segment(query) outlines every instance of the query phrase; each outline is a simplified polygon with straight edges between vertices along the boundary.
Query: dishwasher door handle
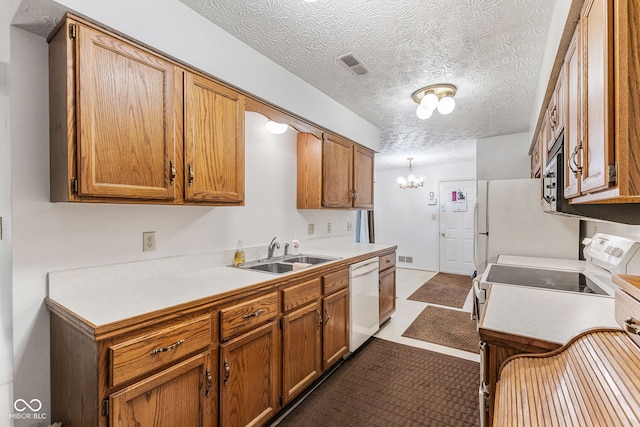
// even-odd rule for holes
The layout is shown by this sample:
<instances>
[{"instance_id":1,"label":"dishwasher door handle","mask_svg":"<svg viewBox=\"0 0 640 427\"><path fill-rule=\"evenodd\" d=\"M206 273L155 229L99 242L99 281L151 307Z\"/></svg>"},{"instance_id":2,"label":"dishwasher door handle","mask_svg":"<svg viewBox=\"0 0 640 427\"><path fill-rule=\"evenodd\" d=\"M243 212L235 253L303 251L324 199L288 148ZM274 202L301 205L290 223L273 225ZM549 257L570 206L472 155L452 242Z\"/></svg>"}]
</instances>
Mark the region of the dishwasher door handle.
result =
<instances>
[{"instance_id":1,"label":"dishwasher door handle","mask_svg":"<svg viewBox=\"0 0 640 427\"><path fill-rule=\"evenodd\" d=\"M352 277L361 276L378 269L379 265L378 262L373 262L368 264L362 265L352 269L351 271L351 275Z\"/></svg>"}]
</instances>

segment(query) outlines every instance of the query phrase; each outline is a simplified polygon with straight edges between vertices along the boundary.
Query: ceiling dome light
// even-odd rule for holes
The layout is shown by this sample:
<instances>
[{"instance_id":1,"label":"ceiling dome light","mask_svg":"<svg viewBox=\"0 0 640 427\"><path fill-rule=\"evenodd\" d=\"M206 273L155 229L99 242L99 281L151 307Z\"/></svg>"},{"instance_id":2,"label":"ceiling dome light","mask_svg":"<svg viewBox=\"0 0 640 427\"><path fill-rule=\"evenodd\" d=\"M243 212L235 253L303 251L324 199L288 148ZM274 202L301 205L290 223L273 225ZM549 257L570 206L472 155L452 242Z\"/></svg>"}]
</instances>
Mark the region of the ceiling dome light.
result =
<instances>
[{"instance_id":1,"label":"ceiling dome light","mask_svg":"<svg viewBox=\"0 0 640 427\"><path fill-rule=\"evenodd\" d=\"M430 110L435 110L438 105L439 100L437 95L434 93L429 93L424 96L420 102L420 105Z\"/></svg>"},{"instance_id":2,"label":"ceiling dome light","mask_svg":"<svg viewBox=\"0 0 640 427\"><path fill-rule=\"evenodd\" d=\"M282 134L287 131L288 127L288 125L284 123L280 123L269 120L265 124L266 129L271 133L274 134Z\"/></svg>"},{"instance_id":3,"label":"ceiling dome light","mask_svg":"<svg viewBox=\"0 0 640 427\"><path fill-rule=\"evenodd\" d=\"M446 96L440 100L437 106L437 108L438 112L444 115L450 114L454 109L455 107L455 102L454 98L450 96Z\"/></svg>"},{"instance_id":4,"label":"ceiling dome light","mask_svg":"<svg viewBox=\"0 0 640 427\"><path fill-rule=\"evenodd\" d=\"M416 111L416 115L423 120L428 119L432 114L436 108L439 113L444 115L449 114L454 110L456 104L454 98L457 90L455 86L450 84L437 84L424 87L416 91L412 95L412 99L419 104Z\"/></svg>"},{"instance_id":5,"label":"ceiling dome light","mask_svg":"<svg viewBox=\"0 0 640 427\"><path fill-rule=\"evenodd\" d=\"M424 120L430 118L433 113L434 109L430 109L421 104L420 104L416 110L416 114L419 119Z\"/></svg>"}]
</instances>

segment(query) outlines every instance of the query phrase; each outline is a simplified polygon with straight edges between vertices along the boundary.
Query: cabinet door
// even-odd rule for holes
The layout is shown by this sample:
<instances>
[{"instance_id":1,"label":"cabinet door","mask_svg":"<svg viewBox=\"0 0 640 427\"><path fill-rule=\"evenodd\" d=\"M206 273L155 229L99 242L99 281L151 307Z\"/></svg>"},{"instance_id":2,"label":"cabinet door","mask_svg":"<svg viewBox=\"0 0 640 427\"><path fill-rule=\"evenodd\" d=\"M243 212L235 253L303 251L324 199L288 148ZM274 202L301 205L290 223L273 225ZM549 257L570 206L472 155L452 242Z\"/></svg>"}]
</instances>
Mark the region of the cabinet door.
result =
<instances>
[{"instance_id":1,"label":"cabinet door","mask_svg":"<svg viewBox=\"0 0 640 427\"><path fill-rule=\"evenodd\" d=\"M323 145L323 206L333 208L350 208L352 205L352 186L353 148L352 144L325 135Z\"/></svg>"},{"instance_id":2,"label":"cabinet door","mask_svg":"<svg viewBox=\"0 0 640 427\"><path fill-rule=\"evenodd\" d=\"M177 114L182 114L176 111L176 95L175 78L176 68L172 64L155 55L103 33L81 25L77 25L77 39L76 60L78 96L77 113L77 191L80 196L89 196L146 199L173 199L175 195L175 162Z\"/></svg>"},{"instance_id":3,"label":"cabinet door","mask_svg":"<svg viewBox=\"0 0 640 427\"><path fill-rule=\"evenodd\" d=\"M187 72L185 80L185 201L207 201L234 204L242 204L244 197L244 97L236 92L207 78Z\"/></svg>"},{"instance_id":4,"label":"cabinet door","mask_svg":"<svg viewBox=\"0 0 640 427\"><path fill-rule=\"evenodd\" d=\"M382 323L391 317L391 315L395 312L396 306L396 271L395 266L386 270L380 271L379 294L379 303L380 323Z\"/></svg>"},{"instance_id":5,"label":"cabinet door","mask_svg":"<svg viewBox=\"0 0 640 427\"><path fill-rule=\"evenodd\" d=\"M181 425L198 426L211 426L213 418L211 412L212 399L215 399L215 388L209 360L209 351L184 361L118 392L109 397L111 411L110 416L110 427L135 427L139 426L172 427Z\"/></svg>"},{"instance_id":6,"label":"cabinet door","mask_svg":"<svg viewBox=\"0 0 640 427\"><path fill-rule=\"evenodd\" d=\"M349 342L349 295L347 288L323 298L323 313L324 317L323 340L323 369L326 369L338 361L344 355L348 352Z\"/></svg>"},{"instance_id":7,"label":"cabinet door","mask_svg":"<svg viewBox=\"0 0 640 427\"><path fill-rule=\"evenodd\" d=\"M556 96L556 91L554 90L545 114L546 120L545 127L548 128L546 136L546 151L548 154L551 150L555 141L554 134L555 136L556 122L557 107Z\"/></svg>"},{"instance_id":8,"label":"cabinet door","mask_svg":"<svg viewBox=\"0 0 640 427\"><path fill-rule=\"evenodd\" d=\"M531 178L539 178L541 174L541 167L540 142L541 138L539 133L535 141L533 149L531 156Z\"/></svg>"},{"instance_id":9,"label":"cabinet door","mask_svg":"<svg viewBox=\"0 0 640 427\"><path fill-rule=\"evenodd\" d=\"M609 165L613 165L614 156L613 149L613 109L611 105L613 98L610 94L612 89L613 63L610 59L612 55L612 27L611 23L613 2L606 0L586 0L583 11L582 24L583 57L585 61L582 68L583 76L583 98L582 103L584 115L581 191L585 193L608 188L609 184L608 171Z\"/></svg>"},{"instance_id":10,"label":"cabinet door","mask_svg":"<svg viewBox=\"0 0 640 427\"><path fill-rule=\"evenodd\" d=\"M354 146L354 195L353 206L357 208L366 209L373 209L373 194L374 172L374 153L357 146Z\"/></svg>"},{"instance_id":11,"label":"cabinet door","mask_svg":"<svg viewBox=\"0 0 640 427\"><path fill-rule=\"evenodd\" d=\"M237 426L260 425L273 416L278 410L278 393L279 387L278 368L280 364L278 327L276 322L272 322L221 345L220 350L220 410L222 427Z\"/></svg>"},{"instance_id":12,"label":"cabinet door","mask_svg":"<svg viewBox=\"0 0 640 427\"><path fill-rule=\"evenodd\" d=\"M581 65L580 48L581 26L578 22L574 36L570 44L565 58L567 102L566 108L567 112L566 117L564 144L564 158L565 162L564 169L564 180L565 184L564 193L565 198L571 198L580 195L580 176L581 162L580 149L582 141L581 131L582 127L581 88Z\"/></svg>"},{"instance_id":13,"label":"cabinet door","mask_svg":"<svg viewBox=\"0 0 640 427\"><path fill-rule=\"evenodd\" d=\"M562 132L564 130L566 118L567 92L566 82L567 84L566 74L566 67L563 66L558 77L554 93L555 99L555 109L552 116L553 124L553 141L555 142Z\"/></svg>"},{"instance_id":14,"label":"cabinet door","mask_svg":"<svg viewBox=\"0 0 640 427\"><path fill-rule=\"evenodd\" d=\"M322 354L321 347L322 318L320 310L322 305L317 301L283 316L283 376L284 404L286 404L294 397L310 385L319 377L322 370L321 358Z\"/></svg>"}]
</instances>

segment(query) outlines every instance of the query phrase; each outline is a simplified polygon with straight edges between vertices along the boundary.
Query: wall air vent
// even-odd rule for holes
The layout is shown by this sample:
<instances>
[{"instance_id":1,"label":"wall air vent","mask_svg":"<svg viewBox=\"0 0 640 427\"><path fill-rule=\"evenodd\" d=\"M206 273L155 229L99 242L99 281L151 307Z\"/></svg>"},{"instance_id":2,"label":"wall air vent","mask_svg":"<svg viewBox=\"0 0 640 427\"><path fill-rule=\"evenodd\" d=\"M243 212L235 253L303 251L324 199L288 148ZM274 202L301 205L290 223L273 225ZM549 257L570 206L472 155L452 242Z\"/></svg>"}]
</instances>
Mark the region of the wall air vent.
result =
<instances>
[{"instance_id":1,"label":"wall air vent","mask_svg":"<svg viewBox=\"0 0 640 427\"><path fill-rule=\"evenodd\" d=\"M354 53L349 53L338 57L338 60L346 67L357 75L364 75L369 73L370 71L362 62L362 61L357 58Z\"/></svg>"}]
</instances>

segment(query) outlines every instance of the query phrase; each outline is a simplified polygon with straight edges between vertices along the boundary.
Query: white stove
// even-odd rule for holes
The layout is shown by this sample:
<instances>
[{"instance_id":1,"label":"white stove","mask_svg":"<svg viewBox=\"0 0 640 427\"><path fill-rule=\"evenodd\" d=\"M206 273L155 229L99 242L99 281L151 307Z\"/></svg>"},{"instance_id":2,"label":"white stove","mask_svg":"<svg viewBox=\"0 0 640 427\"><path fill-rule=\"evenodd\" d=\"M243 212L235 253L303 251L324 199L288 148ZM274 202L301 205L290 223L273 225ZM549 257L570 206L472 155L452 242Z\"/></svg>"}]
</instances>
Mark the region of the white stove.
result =
<instances>
[{"instance_id":1,"label":"white stove","mask_svg":"<svg viewBox=\"0 0 640 427\"><path fill-rule=\"evenodd\" d=\"M640 243L635 240L612 235L596 234L590 239L583 239L585 261L549 258L541 258L501 255L495 263L489 264L482 275L475 278L473 285L476 303L474 309L481 329L563 344L582 330L594 327L618 327L614 314L614 285L612 281L612 274L640 274ZM484 414L486 402L491 391L484 377L486 360L484 348L481 344L480 358L481 362L479 395L480 413ZM490 287L491 293L489 303L485 305ZM481 415L481 426L484 426L485 417Z\"/></svg>"},{"instance_id":2,"label":"white stove","mask_svg":"<svg viewBox=\"0 0 640 427\"><path fill-rule=\"evenodd\" d=\"M491 284L536 288L553 291L578 293L603 296L613 298L615 287L611 278L613 274L640 274L640 243L635 240L622 237L598 233L591 238L583 239L585 261L563 260L544 258L516 257L503 256L498 259L498 263L489 264L482 275L474 279L475 307L476 317L479 321L486 300L487 292Z\"/></svg>"}]
</instances>

